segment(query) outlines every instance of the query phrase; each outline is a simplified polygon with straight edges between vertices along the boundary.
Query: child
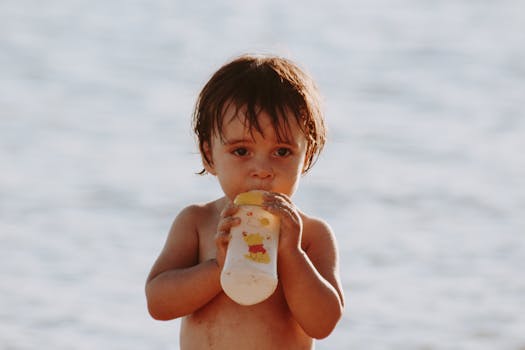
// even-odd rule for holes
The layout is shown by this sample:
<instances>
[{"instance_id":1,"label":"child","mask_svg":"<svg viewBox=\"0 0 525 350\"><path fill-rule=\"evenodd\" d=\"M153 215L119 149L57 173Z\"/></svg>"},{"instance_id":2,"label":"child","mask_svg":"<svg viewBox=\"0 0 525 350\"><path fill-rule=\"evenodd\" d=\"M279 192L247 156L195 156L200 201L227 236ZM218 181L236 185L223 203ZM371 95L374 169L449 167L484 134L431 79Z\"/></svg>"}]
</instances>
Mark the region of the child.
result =
<instances>
[{"instance_id":1,"label":"child","mask_svg":"<svg viewBox=\"0 0 525 350\"><path fill-rule=\"evenodd\" d=\"M337 247L334 236L328 224L299 210L290 199L296 190L301 176L309 170L324 145L325 130L316 88L310 77L289 60L277 57L255 56L246 55L238 58L219 69L205 86L199 96L194 113L194 129L197 136L205 173L212 174L217 178L224 193L223 197L208 203L188 206L179 213L172 226L163 250L152 268L147 280L146 290L149 312L155 319L168 320L181 317L180 346L182 350L193 349L314 349L313 339L328 337L342 315L344 302L339 276ZM266 190L264 208L280 218L281 224L278 252L278 268L279 284L273 295L261 303L249 306L240 306L225 295L220 286L220 275L224 262L231 227L240 224L235 215L237 208L232 202L237 194L254 189Z\"/></svg>"}]
</instances>

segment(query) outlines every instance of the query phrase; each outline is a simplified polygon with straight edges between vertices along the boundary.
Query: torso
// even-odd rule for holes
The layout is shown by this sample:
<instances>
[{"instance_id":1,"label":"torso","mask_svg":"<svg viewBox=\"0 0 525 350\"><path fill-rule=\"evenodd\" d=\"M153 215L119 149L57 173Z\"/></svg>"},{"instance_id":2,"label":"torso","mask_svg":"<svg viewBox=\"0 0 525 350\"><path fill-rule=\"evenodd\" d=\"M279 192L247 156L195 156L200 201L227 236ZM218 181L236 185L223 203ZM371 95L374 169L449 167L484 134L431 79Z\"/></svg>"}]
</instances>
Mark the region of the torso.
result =
<instances>
[{"instance_id":1,"label":"torso","mask_svg":"<svg viewBox=\"0 0 525 350\"><path fill-rule=\"evenodd\" d=\"M184 317L181 324L180 343L182 350L239 349L237 350L278 349L296 350L303 349L313 349L313 340L307 336L292 316L288 307L281 287L279 285L271 297L261 303L250 306L242 306L234 302L222 292L207 304L192 314ZM200 222L197 228L199 239L199 263L215 257L216 252L215 241L215 233L218 221L221 204L220 200L202 207L202 217L210 218ZM306 246L306 241L303 236L303 246Z\"/></svg>"},{"instance_id":2,"label":"torso","mask_svg":"<svg viewBox=\"0 0 525 350\"><path fill-rule=\"evenodd\" d=\"M235 303L222 292L207 305L191 315L187 316L182 320L180 340L182 349L248 349L253 350L262 349L313 349L312 340L305 334L292 317L285 302L282 292L279 287L276 292L268 299L259 304L248 306L242 306Z\"/></svg>"}]
</instances>

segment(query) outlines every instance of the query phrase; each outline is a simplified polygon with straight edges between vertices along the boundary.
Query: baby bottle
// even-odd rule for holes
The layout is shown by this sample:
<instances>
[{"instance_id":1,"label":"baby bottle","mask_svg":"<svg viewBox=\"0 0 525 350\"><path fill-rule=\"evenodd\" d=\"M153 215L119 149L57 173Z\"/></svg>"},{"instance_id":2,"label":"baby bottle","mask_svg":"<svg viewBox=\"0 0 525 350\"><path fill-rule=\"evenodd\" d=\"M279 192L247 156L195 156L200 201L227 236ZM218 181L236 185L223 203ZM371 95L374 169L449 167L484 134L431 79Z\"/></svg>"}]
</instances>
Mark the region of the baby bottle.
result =
<instances>
[{"instance_id":1,"label":"baby bottle","mask_svg":"<svg viewBox=\"0 0 525 350\"><path fill-rule=\"evenodd\" d=\"M241 223L230 230L231 238L227 249L224 266L220 278L220 282L225 293L233 300L242 305L251 305L261 302L270 296L276 288L278 282L277 273L277 253L280 224L279 218L265 210L261 206L263 202L263 191L256 190L239 194L234 200L235 204L240 206L236 216L241 219Z\"/></svg>"}]
</instances>

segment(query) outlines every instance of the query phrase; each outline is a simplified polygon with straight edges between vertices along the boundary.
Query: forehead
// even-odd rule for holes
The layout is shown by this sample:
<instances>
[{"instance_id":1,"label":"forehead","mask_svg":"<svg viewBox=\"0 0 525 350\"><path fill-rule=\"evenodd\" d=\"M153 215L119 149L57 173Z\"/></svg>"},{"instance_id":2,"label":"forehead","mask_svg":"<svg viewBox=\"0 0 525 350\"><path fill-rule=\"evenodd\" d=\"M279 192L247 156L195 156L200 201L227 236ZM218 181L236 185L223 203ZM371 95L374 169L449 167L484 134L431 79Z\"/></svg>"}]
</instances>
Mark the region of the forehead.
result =
<instances>
[{"instance_id":1,"label":"forehead","mask_svg":"<svg viewBox=\"0 0 525 350\"><path fill-rule=\"evenodd\" d=\"M256 134L260 134L263 138L275 138L279 142L288 142L300 138L304 138L304 135L296 120L295 114L288 110L284 110L277 115L277 113L272 114L264 110L249 111L246 106L239 107L231 104L225 108L223 115L223 121L218 132L221 138L228 139L233 136L238 137L240 134L247 135L253 139Z\"/></svg>"}]
</instances>

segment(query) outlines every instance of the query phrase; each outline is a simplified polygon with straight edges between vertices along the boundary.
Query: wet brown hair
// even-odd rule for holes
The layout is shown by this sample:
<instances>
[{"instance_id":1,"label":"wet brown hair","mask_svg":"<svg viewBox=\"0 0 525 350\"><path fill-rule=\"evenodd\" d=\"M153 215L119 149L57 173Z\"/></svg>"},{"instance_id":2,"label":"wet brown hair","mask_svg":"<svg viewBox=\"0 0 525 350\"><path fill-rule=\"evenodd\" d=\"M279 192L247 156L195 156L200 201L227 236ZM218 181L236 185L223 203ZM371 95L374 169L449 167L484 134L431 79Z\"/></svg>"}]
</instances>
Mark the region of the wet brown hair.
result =
<instances>
[{"instance_id":1,"label":"wet brown hair","mask_svg":"<svg viewBox=\"0 0 525 350\"><path fill-rule=\"evenodd\" d=\"M318 91L311 77L290 60L281 57L254 55L243 55L224 65L213 75L203 88L197 99L193 115L193 129L198 139L200 151L204 161L211 165L212 161L205 152L205 144L211 145L211 140L214 135L218 135L223 139L222 128L225 111L232 105L236 108L236 116L242 110L248 128L251 132L256 131L262 134L262 130L259 124L257 116L261 111L265 111L269 116L279 142L285 140L290 128L290 122L287 115L293 115L307 141L306 161L303 173L307 172L312 166L319 155L324 145L326 137L326 131L320 104L320 99ZM205 174L205 169L199 174Z\"/></svg>"}]
</instances>

